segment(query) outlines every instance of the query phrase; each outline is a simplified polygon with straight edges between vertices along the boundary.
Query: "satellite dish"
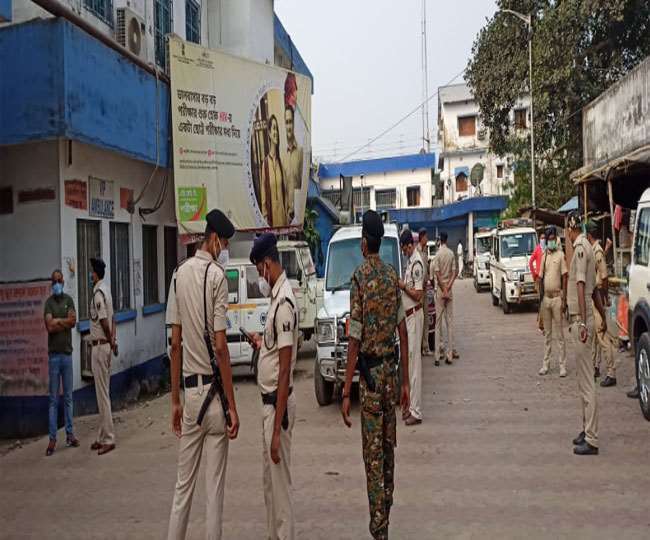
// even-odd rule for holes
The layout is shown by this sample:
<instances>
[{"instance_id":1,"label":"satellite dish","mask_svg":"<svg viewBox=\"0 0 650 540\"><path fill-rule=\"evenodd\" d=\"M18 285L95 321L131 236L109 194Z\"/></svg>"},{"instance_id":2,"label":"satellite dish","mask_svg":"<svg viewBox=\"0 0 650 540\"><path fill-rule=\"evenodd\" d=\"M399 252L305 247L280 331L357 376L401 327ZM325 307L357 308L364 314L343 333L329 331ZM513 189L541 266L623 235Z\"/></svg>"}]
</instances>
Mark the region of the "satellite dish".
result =
<instances>
[{"instance_id":1,"label":"satellite dish","mask_svg":"<svg viewBox=\"0 0 650 540\"><path fill-rule=\"evenodd\" d=\"M482 181L484 176L485 167L481 163L477 163L472 167L470 175L470 181L472 186L477 188Z\"/></svg>"},{"instance_id":2,"label":"satellite dish","mask_svg":"<svg viewBox=\"0 0 650 540\"><path fill-rule=\"evenodd\" d=\"M139 56L141 50L142 40L142 36L140 24L138 20L134 17L129 20L128 33L128 47L130 51Z\"/></svg>"}]
</instances>

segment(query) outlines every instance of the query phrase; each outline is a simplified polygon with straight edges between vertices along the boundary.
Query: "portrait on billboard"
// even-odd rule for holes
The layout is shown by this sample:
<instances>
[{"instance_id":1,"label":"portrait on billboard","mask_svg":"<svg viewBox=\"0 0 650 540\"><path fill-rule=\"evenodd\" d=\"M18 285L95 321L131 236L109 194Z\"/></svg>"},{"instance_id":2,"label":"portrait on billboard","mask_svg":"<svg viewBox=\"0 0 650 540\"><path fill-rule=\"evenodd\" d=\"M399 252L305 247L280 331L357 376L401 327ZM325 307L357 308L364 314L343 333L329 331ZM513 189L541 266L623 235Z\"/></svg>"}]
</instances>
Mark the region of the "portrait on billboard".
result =
<instances>
[{"instance_id":1,"label":"portrait on billboard","mask_svg":"<svg viewBox=\"0 0 650 540\"><path fill-rule=\"evenodd\" d=\"M261 98L254 117L251 141L251 170L257 204L269 227L282 227L295 224L297 219L296 200L300 200L305 171L304 164L304 139L306 132L304 122L297 112L297 80L293 73L288 72L283 89L275 88L269 89Z\"/></svg>"}]
</instances>

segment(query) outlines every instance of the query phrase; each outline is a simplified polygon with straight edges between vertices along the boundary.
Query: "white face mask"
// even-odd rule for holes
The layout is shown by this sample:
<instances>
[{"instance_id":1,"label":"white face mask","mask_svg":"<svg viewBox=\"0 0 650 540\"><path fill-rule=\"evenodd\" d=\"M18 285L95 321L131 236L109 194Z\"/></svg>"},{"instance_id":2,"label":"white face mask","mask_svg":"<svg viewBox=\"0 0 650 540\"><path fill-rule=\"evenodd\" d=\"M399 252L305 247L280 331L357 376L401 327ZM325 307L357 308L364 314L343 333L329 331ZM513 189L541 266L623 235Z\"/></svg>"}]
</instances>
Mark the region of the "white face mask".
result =
<instances>
[{"instance_id":1,"label":"white face mask","mask_svg":"<svg viewBox=\"0 0 650 540\"><path fill-rule=\"evenodd\" d=\"M229 252L227 249L223 249L221 245L220 240L218 240L220 251L216 261L220 266L225 267L229 261Z\"/></svg>"},{"instance_id":2,"label":"white face mask","mask_svg":"<svg viewBox=\"0 0 650 540\"><path fill-rule=\"evenodd\" d=\"M262 276L259 276L258 281L258 286L261 294L265 297L269 297L271 293L271 287L269 283L266 278L267 277Z\"/></svg>"}]
</instances>

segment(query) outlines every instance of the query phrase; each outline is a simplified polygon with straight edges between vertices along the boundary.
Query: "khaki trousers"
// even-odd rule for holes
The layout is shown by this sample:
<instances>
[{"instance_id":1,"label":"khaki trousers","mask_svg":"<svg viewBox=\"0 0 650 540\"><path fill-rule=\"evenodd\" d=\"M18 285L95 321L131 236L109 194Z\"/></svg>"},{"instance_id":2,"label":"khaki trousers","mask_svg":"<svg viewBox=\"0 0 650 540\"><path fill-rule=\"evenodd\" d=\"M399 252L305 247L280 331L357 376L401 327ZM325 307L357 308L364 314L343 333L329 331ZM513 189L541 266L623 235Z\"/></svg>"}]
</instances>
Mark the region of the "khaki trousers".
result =
<instances>
[{"instance_id":1,"label":"khaki trousers","mask_svg":"<svg viewBox=\"0 0 650 540\"><path fill-rule=\"evenodd\" d=\"M595 328L592 340L592 359L594 367L600 367L601 360L603 355L606 357L607 375L612 378L616 378L615 353L614 347L610 339L599 331L602 324L602 318L597 309L593 305L594 321Z\"/></svg>"},{"instance_id":2,"label":"khaki trousers","mask_svg":"<svg viewBox=\"0 0 650 540\"><path fill-rule=\"evenodd\" d=\"M422 309L421 309L407 317L406 322L408 337L409 376L410 378L410 414L417 419L422 420L421 402L422 398L422 372L421 339L424 319Z\"/></svg>"},{"instance_id":3,"label":"khaki trousers","mask_svg":"<svg viewBox=\"0 0 650 540\"><path fill-rule=\"evenodd\" d=\"M436 348L441 356L446 349L447 358L451 360L453 357L454 346L453 329L453 298L448 299L445 303L441 293L436 293L436 317L435 338ZM447 338L446 347L443 347L443 342L441 338L443 323L446 329L446 336Z\"/></svg>"},{"instance_id":4,"label":"khaki trousers","mask_svg":"<svg viewBox=\"0 0 650 540\"><path fill-rule=\"evenodd\" d=\"M594 329L594 321L590 306L588 306L587 325L589 336L586 343L582 343L579 338L579 326L575 319L575 315L571 319L572 321L569 329L575 352L579 395L582 415L583 427L585 434L586 441L593 446L598 447L598 407L593 364L591 358L591 342Z\"/></svg>"},{"instance_id":5,"label":"khaki trousers","mask_svg":"<svg viewBox=\"0 0 650 540\"><path fill-rule=\"evenodd\" d=\"M206 515L206 538L210 540L220 540L222 536L222 526L224 491L229 441L225 429L225 420L219 397L215 397L208 408L200 427L196 422L199 411L208 391L209 386L200 384L196 387L185 389L182 425L182 433L179 446L177 479L170 517L168 533L168 540L184 539L186 535L193 495L203 451L205 447Z\"/></svg>"},{"instance_id":6,"label":"khaki trousers","mask_svg":"<svg viewBox=\"0 0 650 540\"><path fill-rule=\"evenodd\" d=\"M424 316L423 317L423 327L421 343L421 350L423 354L429 353L429 317L428 319L429 308L428 310L429 305L426 292L426 288L425 286L421 303Z\"/></svg>"},{"instance_id":7,"label":"khaki trousers","mask_svg":"<svg viewBox=\"0 0 650 540\"><path fill-rule=\"evenodd\" d=\"M279 453L281 461L277 464L273 463L270 453L275 419L275 407L271 405L263 405L263 482L264 496L267 514L267 536L269 540L295 540L295 524L292 499L292 484L290 467L292 434L295 421L296 408L295 395L291 394L288 399L287 405L289 424L287 431L281 428Z\"/></svg>"},{"instance_id":8,"label":"khaki trousers","mask_svg":"<svg viewBox=\"0 0 650 540\"><path fill-rule=\"evenodd\" d=\"M99 430L97 440L100 444L108 445L115 443L114 428L111 405L110 394L110 372L111 348L110 344L97 345L92 347L91 358L91 367L95 383L96 396L99 415Z\"/></svg>"},{"instance_id":9,"label":"khaki trousers","mask_svg":"<svg viewBox=\"0 0 650 540\"><path fill-rule=\"evenodd\" d=\"M545 354L543 362L543 367L548 370L549 369L553 346L555 341L559 347L559 367L566 369L566 346L563 332L562 309L562 300L560 296L553 298L545 296L542 302L541 311L542 309L542 318L544 326L545 344Z\"/></svg>"}]
</instances>

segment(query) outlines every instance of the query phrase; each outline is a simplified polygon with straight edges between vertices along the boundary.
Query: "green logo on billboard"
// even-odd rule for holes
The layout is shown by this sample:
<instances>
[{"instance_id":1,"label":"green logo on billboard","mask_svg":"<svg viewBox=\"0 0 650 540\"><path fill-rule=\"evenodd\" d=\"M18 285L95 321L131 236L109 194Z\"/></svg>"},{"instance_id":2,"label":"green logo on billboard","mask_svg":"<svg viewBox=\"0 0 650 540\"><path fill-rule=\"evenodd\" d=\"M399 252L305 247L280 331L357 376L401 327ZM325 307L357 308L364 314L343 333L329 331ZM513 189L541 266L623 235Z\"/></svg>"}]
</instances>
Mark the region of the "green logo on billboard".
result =
<instances>
[{"instance_id":1,"label":"green logo on billboard","mask_svg":"<svg viewBox=\"0 0 650 540\"><path fill-rule=\"evenodd\" d=\"M198 221L205 220L207 204L207 191L205 187L178 187L178 199L179 221L183 222Z\"/></svg>"}]
</instances>

